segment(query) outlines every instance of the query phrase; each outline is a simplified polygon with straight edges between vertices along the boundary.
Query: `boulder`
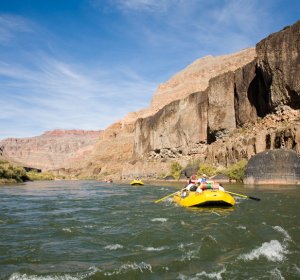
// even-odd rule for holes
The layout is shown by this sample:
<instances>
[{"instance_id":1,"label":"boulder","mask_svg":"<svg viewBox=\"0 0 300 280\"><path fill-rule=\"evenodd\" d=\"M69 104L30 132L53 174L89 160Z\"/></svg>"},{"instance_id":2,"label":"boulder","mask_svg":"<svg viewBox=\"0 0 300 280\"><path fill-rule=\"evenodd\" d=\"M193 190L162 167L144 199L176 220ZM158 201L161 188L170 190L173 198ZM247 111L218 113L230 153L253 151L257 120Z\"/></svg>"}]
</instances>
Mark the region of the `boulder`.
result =
<instances>
[{"instance_id":1,"label":"boulder","mask_svg":"<svg viewBox=\"0 0 300 280\"><path fill-rule=\"evenodd\" d=\"M278 149L276 150L268 150L257 154L250 159L247 166L245 171L244 182L246 184L300 184L300 159L296 152L292 150L286 149Z\"/></svg>"}]
</instances>

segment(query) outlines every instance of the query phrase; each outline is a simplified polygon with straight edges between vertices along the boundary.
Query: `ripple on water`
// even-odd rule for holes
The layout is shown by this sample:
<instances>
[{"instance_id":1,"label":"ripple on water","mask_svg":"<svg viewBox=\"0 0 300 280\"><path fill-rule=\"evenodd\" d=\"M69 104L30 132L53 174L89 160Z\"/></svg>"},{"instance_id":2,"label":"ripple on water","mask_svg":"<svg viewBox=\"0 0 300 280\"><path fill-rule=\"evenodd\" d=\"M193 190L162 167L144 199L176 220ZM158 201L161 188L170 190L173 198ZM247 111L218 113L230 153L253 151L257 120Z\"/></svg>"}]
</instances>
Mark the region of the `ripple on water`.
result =
<instances>
[{"instance_id":1,"label":"ripple on water","mask_svg":"<svg viewBox=\"0 0 300 280\"><path fill-rule=\"evenodd\" d=\"M152 272L152 267L150 264L143 262L138 263L134 262L129 262L125 264L123 264L118 268L117 269L112 271L108 271L104 272L104 275L107 276L111 276L116 275L125 274L131 271L137 271L142 273L146 271L151 272Z\"/></svg>"},{"instance_id":2,"label":"ripple on water","mask_svg":"<svg viewBox=\"0 0 300 280\"><path fill-rule=\"evenodd\" d=\"M81 280L86 279L93 276L94 275L98 272L102 271L101 270L94 266L90 267L87 271L79 273L72 273L74 274L68 273L62 273L56 274L58 273L46 275L38 275L34 274L22 273L17 272L12 274L9 278L9 280Z\"/></svg>"},{"instance_id":3,"label":"ripple on water","mask_svg":"<svg viewBox=\"0 0 300 280\"><path fill-rule=\"evenodd\" d=\"M271 240L270 242L266 242L261 245L262 246L253 250L249 253L239 256L239 259L241 259L245 261L251 261L255 259L259 259L260 257L264 257L270 261L274 262L283 261L288 253L288 251L285 247L285 246L281 244L278 240Z\"/></svg>"},{"instance_id":4,"label":"ripple on water","mask_svg":"<svg viewBox=\"0 0 300 280\"><path fill-rule=\"evenodd\" d=\"M104 247L105 250L113 250L122 249L123 247L123 245L117 244L111 244Z\"/></svg>"},{"instance_id":5,"label":"ripple on water","mask_svg":"<svg viewBox=\"0 0 300 280\"><path fill-rule=\"evenodd\" d=\"M292 241L291 237L290 236L287 231L283 228L279 226L274 226L273 228L280 233L284 235L285 239L285 241Z\"/></svg>"},{"instance_id":6,"label":"ripple on water","mask_svg":"<svg viewBox=\"0 0 300 280\"><path fill-rule=\"evenodd\" d=\"M150 220L153 222L163 222L161 223L166 222L169 220L166 218L154 218Z\"/></svg>"},{"instance_id":7,"label":"ripple on water","mask_svg":"<svg viewBox=\"0 0 300 280\"><path fill-rule=\"evenodd\" d=\"M167 199L159 204L152 203L157 199L174 192L171 188L160 187L132 188L131 186L74 181L65 184L65 182L29 183L24 186L12 186L6 189L0 188L0 244L3 251L0 260L0 279L27 280L120 279L124 280L139 279L272 279L300 279L300 271L298 262L299 248L299 213L297 209L299 196L292 189L289 196L278 195L281 199L280 203L271 192L248 189L249 194L253 193L262 199L260 203L236 197L237 206L226 209L211 208L199 209L188 209L181 207ZM234 192L243 193L245 186L232 186ZM276 209L275 214L269 209Z\"/></svg>"}]
</instances>

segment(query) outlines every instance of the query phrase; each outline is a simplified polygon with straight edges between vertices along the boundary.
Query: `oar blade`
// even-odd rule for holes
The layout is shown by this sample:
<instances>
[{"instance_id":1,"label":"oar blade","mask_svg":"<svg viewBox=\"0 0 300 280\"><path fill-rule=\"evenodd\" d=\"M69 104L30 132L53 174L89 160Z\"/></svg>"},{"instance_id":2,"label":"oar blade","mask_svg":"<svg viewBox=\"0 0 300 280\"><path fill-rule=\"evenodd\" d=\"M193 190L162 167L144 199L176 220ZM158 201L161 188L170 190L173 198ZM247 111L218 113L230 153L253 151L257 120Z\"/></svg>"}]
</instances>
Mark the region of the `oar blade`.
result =
<instances>
[{"instance_id":1,"label":"oar blade","mask_svg":"<svg viewBox=\"0 0 300 280\"><path fill-rule=\"evenodd\" d=\"M246 198L254 200L259 201L262 199L254 197L250 196L248 196L241 194L236 193L227 191L224 192L226 192L230 194L231 194L245 198Z\"/></svg>"},{"instance_id":2,"label":"oar blade","mask_svg":"<svg viewBox=\"0 0 300 280\"><path fill-rule=\"evenodd\" d=\"M249 198L253 200L260 201L262 199L254 197L250 196L248 196Z\"/></svg>"}]
</instances>

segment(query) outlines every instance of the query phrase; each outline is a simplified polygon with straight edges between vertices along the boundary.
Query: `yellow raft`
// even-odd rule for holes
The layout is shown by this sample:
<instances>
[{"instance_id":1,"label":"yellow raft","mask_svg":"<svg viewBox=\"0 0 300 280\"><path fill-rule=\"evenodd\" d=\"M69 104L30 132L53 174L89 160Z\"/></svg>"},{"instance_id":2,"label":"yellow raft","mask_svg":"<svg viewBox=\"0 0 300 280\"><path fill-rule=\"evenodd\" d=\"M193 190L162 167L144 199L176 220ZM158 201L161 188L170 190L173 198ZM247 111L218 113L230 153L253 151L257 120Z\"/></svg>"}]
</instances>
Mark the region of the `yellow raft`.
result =
<instances>
[{"instance_id":1,"label":"yellow raft","mask_svg":"<svg viewBox=\"0 0 300 280\"><path fill-rule=\"evenodd\" d=\"M140 180L134 180L129 184L135 186L144 185L144 183Z\"/></svg>"},{"instance_id":2,"label":"yellow raft","mask_svg":"<svg viewBox=\"0 0 300 280\"><path fill-rule=\"evenodd\" d=\"M200 193L196 192L188 192L188 194L184 197L183 198L181 193L176 194L173 198L173 201L177 203L182 206L189 207L193 207L214 206L231 206L235 205L235 201L233 197L229 194L223 191L217 190L206 190Z\"/></svg>"}]
</instances>

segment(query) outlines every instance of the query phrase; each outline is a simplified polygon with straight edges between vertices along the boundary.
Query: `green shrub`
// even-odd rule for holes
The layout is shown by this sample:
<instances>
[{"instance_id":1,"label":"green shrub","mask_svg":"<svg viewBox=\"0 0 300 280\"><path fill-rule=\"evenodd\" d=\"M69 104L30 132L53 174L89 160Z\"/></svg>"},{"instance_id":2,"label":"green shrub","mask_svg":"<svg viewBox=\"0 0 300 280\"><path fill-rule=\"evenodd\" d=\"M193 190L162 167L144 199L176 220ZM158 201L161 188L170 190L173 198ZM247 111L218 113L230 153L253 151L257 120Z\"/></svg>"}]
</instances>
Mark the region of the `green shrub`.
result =
<instances>
[{"instance_id":1,"label":"green shrub","mask_svg":"<svg viewBox=\"0 0 300 280\"><path fill-rule=\"evenodd\" d=\"M216 174L217 168L213 166L206 163L201 163L200 162L198 171L197 176L200 177L204 174L205 174L209 177L210 177Z\"/></svg>"},{"instance_id":2,"label":"green shrub","mask_svg":"<svg viewBox=\"0 0 300 280\"><path fill-rule=\"evenodd\" d=\"M181 173L182 167L179 163L175 161L175 163L174 161L171 165L171 172L170 172L173 177L177 180L179 179Z\"/></svg>"},{"instance_id":3,"label":"green shrub","mask_svg":"<svg viewBox=\"0 0 300 280\"><path fill-rule=\"evenodd\" d=\"M27 174L30 180L34 181L43 180L54 180L55 178L54 174L53 174L49 172L38 172L33 170L28 172L27 173Z\"/></svg>"},{"instance_id":4,"label":"green shrub","mask_svg":"<svg viewBox=\"0 0 300 280\"><path fill-rule=\"evenodd\" d=\"M227 168L224 173L232 180L236 180L238 182L243 182L244 176L244 172L247 165L247 160L244 159L240 161L227 167Z\"/></svg>"},{"instance_id":5,"label":"green shrub","mask_svg":"<svg viewBox=\"0 0 300 280\"><path fill-rule=\"evenodd\" d=\"M0 177L1 181L5 182L10 180L13 181L17 182L21 182L29 180L29 179L26 172L23 167L14 166L8 162L6 161L1 160L0 163Z\"/></svg>"}]
</instances>

